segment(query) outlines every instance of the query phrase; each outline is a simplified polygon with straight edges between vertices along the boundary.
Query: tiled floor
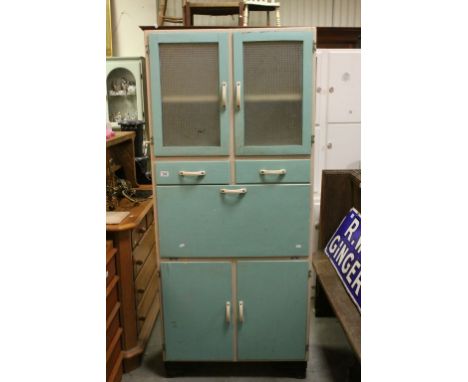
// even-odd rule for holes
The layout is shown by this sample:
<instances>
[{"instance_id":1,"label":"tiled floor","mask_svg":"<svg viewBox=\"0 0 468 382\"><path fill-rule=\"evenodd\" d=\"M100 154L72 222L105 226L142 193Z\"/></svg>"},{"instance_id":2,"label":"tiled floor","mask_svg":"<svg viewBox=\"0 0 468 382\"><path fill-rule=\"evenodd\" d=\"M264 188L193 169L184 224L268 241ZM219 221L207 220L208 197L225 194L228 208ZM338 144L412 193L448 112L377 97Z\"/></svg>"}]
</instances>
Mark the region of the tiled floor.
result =
<instances>
[{"instance_id":1,"label":"tiled floor","mask_svg":"<svg viewBox=\"0 0 468 382\"><path fill-rule=\"evenodd\" d=\"M355 362L353 354L342 329L336 318L316 318L313 313L311 316L310 345L306 381L321 382L347 382L348 369ZM145 352L141 367L123 376L122 382L141 382L160 381L183 382L195 381L224 382L258 382L273 381L277 382L288 381L297 381L297 379L282 377L267 368L263 370L253 370L247 377L245 370L241 372L216 370L205 370L197 371L195 375L172 378L165 378L164 367L162 360L162 348L160 339L161 323L158 319Z\"/></svg>"}]
</instances>

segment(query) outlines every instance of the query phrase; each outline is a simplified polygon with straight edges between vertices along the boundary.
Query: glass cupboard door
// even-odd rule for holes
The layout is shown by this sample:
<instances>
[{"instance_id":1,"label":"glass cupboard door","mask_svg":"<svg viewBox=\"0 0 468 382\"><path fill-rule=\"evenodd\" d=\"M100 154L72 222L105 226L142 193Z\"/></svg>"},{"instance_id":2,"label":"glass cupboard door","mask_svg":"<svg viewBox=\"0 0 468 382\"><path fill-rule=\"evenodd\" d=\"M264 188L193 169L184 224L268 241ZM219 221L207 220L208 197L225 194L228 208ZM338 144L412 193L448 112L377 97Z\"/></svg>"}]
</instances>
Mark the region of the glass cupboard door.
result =
<instances>
[{"instance_id":1,"label":"glass cupboard door","mask_svg":"<svg viewBox=\"0 0 468 382\"><path fill-rule=\"evenodd\" d=\"M149 35L149 46L151 70L152 117L155 155L162 156L193 155L228 155L229 123L229 106L227 34L217 33L194 33L190 35L184 34L165 34Z\"/></svg>"},{"instance_id":2,"label":"glass cupboard door","mask_svg":"<svg viewBox=\"0 0 468 382\"><path fill-rule=\"evenodd\" d=\"M313 41L311 33L297 32L241 32L234 35L234 92L236 155L264 155L309 154L311 147L312 98L311 100L313 62L312 57Z\"/></svg>"}]
</instances>

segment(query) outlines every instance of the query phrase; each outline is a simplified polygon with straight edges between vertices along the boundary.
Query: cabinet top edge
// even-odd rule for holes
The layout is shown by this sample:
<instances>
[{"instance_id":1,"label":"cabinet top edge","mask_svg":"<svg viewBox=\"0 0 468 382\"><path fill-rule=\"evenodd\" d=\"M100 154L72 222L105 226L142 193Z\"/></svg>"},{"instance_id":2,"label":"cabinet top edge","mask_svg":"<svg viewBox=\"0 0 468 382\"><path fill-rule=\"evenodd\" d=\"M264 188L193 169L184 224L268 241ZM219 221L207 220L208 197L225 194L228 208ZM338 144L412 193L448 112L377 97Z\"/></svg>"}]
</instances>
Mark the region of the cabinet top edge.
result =
<instances>
[{"instance_id":1,"label":"cabinet top edge","mask_svg":"<svg viewBox=\"0 0 468 382\"><path fill-rule=\"evenodd\" d=\"M196 29L192 28L182 29L174 28L160 29L153 27L148 27L142 26L140 27L146 35L155 33L160 34L168 34L179 33L184 34L188 33L193 34L191 33L222 32L226 33L235 32L254 32L258 33L267 32L285 32L304 31L308 31L315 32L317 28L315 27L254 27L250 28L240 27L233 27L221 28L217 27L211 28L204 28Z\"/></svg>"}]
</instances>

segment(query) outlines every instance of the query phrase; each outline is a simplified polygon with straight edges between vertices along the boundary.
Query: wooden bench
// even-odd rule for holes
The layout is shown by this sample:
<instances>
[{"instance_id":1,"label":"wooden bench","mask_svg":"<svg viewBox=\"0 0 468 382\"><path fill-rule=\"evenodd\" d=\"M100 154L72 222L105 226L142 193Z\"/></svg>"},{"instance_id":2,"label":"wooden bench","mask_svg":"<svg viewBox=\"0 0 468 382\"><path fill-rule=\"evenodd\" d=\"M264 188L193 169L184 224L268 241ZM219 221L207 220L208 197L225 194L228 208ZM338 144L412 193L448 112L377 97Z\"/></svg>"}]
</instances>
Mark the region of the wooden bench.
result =
<instances>
[{"instance_id":1,"label":"wooden bench","mask_svg":"<svg viewBox=\"0 0 468 382\"><path fill-rule=\"evenodd\" d=\"M318 252L313 253L312 262L316 275L316 288L315 311L316 316L336 315L360 363L361 357L361 314L352 301L330 261L323 251L330 238L336 230L346 213L353 207L361 211L360 190L361 179L359 170L324 170L322 176L322 183L320 213Z\"/></svg>"}]
</instances>

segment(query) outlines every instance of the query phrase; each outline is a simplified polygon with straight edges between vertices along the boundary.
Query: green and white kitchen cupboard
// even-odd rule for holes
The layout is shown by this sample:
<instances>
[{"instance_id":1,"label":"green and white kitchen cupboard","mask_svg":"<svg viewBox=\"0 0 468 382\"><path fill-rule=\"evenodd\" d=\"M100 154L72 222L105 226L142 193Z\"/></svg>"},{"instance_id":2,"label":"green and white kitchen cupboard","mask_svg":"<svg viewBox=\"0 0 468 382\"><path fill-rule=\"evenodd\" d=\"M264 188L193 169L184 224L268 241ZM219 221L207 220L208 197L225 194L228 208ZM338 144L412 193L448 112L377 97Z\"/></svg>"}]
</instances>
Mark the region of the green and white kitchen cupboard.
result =
<instances>
[{"instance_id":1,"label":"green and white kitchen cupboard","mask_svg":"<svg viewBox=\"0 0 468 382\"><path fill-rule=\"evenodd\" d=\"M311 158L314 28L244 28L215 30L146 30L145 35L148 62L147 71L151 102L149 110L152 129L157 244L161 277L164 359L168 369L192 361L283 361L303 374L307 365L310 275Z\"/></svg>"}]
</instances>

